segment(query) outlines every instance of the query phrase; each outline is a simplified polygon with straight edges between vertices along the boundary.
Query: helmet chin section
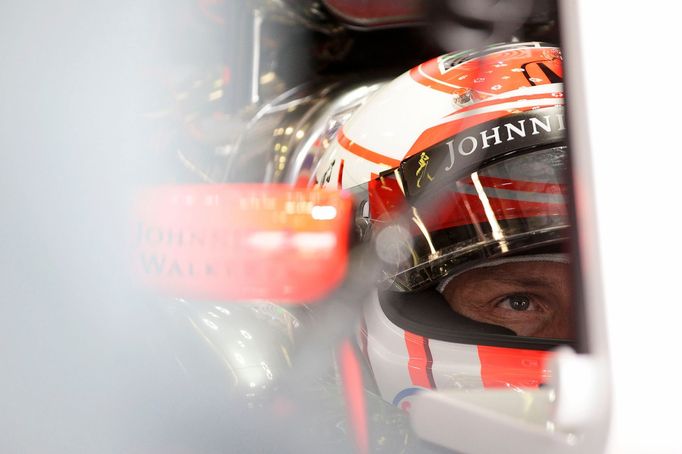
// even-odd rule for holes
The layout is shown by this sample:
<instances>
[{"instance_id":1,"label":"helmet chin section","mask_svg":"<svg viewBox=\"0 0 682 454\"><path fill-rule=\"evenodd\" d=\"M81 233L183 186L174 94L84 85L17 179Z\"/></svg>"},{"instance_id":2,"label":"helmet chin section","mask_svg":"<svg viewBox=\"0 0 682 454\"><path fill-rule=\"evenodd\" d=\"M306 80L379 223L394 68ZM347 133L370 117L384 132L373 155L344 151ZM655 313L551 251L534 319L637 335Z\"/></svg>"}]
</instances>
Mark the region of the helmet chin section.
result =
<instances>
[{"instance_id":1,"label":"helmet chin section","mask_svg":"<svg viewBox=\"0 0 682 454\"><path fill-rule=\"evenodd\" d=\"M366 304L364 311L364 326L361 332L360 346L369 364L375 382L382 399L409 412L412 396L422 392L435 389L525 388L536 387L547 380L549 372L546 366L550 354L551 342L535 339L534 350L521 343L526 348L509 348L503 345L526 339L515 335L507 328L476 322L455 313L435 290L409 294L395 292L382 292ZM441 321L420 321L420 312L408 306L418 306L422 304L433 307L423 310ZM421 331L418 333L406 328L408 319L415 320L409 327ZM438 334L445 336L447 332L449 337L437 338ZM489 345L483 345L486 340Z\"/></svg>"}]
</instances>

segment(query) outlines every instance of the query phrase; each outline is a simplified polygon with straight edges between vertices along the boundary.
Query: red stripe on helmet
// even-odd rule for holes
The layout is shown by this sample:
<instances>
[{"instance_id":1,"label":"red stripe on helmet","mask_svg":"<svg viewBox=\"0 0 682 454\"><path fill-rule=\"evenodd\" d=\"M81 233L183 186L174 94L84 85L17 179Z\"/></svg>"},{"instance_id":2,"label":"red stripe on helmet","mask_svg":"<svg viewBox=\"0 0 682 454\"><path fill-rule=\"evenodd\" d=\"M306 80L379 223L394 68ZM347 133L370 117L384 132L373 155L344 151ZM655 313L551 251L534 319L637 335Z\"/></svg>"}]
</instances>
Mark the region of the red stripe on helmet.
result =
<instances>
[{"instance_id":1,"label":"red stripe on helmet","mask_svg":"<svg viewBox=\"0 0 682 454\"><path fill-rule=\"evenodd\" d=\"M433 361L429 345L428 338L406 331L404 337L409 357L408 364L408 371L413 385L431 389L435 388L435 384L432 373L432 365Z\"/></svg>"},{"instance_id":2,"label":"red stripe on helmet","mask_svg":"<svg viewBox=\"0 0 682 454\"><path fill-rule=\"evenodd\" d=\"M395 178L391 175L383 177L379 177L372 173L372 178L369 182L368 187L368 196L370 213L370 217L375 220L388 219L393 215L401 210L405 202L405 197L400 187Z\"/></svg>"},{"instance_id":3,"label":"red stripe on helmet","mask_svg":"<svg viewBox=\"0 0 682 454\"><path fill-rule=\"evenodd\" d=\"M423 222L431 232L451 227L488 222L488 213L479 196L470 194L454 193L445 193L439 201L439 205L430 212L422 216ZM567 215L565 203L552 203L523 201L519 200L488 197L488 201L496 220L507 220L540 216L544 218L551 216L565 217Z\"/></svg>"},{"instance_id":4,"label":"red stripe on helmet","mask_svg":"<svg viewBox=\"0 0 682 454\"><path fill-rule=\"evenodd\" d=\"M393 159L363 147L348 138L344 133L343 128L338 131L337 137L339 144L349 152L357 156L372 162L385 165L391 168L396 167L400 164L400 160Z\"/></svg>"},{"instance_id":5,"label":"red stripe on helmet","mask_svg":"<svg viewBox=\"0 0 682 454\"><path fill-rule=\"evenodd\" d=\"M443 118L447 118L449 116L463 113L490 106L537 99L548 99L552 98L561 99L565 96L563 92L556 91L556 92L547 93L549 92L530 95L523 95L500 98L500 97L478 102L458 109L453 111L448 114L443 116ZM557 100L556 103L559 104L562 102Z\"/></svg>"},{"instance_id":6,"label":"red stripe on helmet","mask_svg":"<svg viewBox=\"0 0 682 454\"><path fill-rule=\"evenodd\" d=\"M486 346L478 346L478 353L481 366L481 377L484 387L489 388L511 387L534 388L547 381L550 376L550 372L547 368L547 363L553 352Z\"/></svg>"},{"instance_id":7,"label":"red stripe on helmet","mask_svg":"<svg viewBox=\"0 0 682 454\"><path fill-rule=\"evenodd\" d=\"M463 225L482 223L488 221L488 215L479 195L452 191L442 193L438 204L422 215L423 220L430 230L436 230ZM494 192L487 191L487 200L496 220L506 220L539 216L567 216L565 203L546 201L519 200L512 198L496 197ZM389 175L371 180L369 184L369 196L370 215L372 219L387 220L403 209L405 202L404 196L395 179ZM502 189L521 193L542 195L565 194L567 185L505 179L490 177L479 177L485 189ZM471 184L471 180L462 180Z\"/></svg>"}]
</instances>

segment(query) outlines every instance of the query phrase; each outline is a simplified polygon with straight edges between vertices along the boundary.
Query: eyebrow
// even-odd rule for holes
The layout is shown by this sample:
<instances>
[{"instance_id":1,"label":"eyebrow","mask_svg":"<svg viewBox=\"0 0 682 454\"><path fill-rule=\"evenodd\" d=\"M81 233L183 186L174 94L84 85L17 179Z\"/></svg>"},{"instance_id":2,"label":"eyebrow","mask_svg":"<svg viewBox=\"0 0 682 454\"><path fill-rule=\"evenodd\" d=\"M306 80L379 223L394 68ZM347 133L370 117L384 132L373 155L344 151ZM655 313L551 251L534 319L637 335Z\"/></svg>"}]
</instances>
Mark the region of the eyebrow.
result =
<instances>
[{"instance_id":1,"label":"eyebrow","mask_svg":"<svg viewBox=\"0 0 682 454\"><path fill-rule=\"evenodd\" d=\"M485 279L501 283L525 286L536 287L543 287L552 286L546 280L537 278L527 277L512 278L498 277L490 277Z\"/></svg>"}]
</instances>

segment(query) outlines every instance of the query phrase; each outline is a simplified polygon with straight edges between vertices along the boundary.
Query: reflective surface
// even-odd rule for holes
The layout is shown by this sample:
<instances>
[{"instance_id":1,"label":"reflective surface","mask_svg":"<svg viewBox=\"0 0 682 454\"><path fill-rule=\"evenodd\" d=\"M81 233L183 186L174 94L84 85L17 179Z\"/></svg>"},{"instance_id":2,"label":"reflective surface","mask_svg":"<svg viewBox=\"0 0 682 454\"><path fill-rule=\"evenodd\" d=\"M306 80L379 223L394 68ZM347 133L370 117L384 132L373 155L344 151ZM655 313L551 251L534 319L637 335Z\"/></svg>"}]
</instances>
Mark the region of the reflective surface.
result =
<instances>
[{"instance_id":1,"label":"reflective surface","mask_svg":"<svg viewBox=\"0 0 682 454\"><path fill-rule=\"evenodd\" d=\"M353 111L362 105L384 82L376 81L353 82L352 79L348 81L330 81L324 84L302 86L289 91L262 107L248 123L246 129L230 152L225 168L224 181L236 181L257 180L269 183L285 183L307 186L319 159L333 141L340 126L347 121Z\"/></svg>"},{"instance_id":2,"label":"reflective surface","mask_svg":"<svg viewBox=\"0 0 682 454\"><path fill-rule=\"evenodd\" d=\"M216 360L225 367L225 377L232 387L233 397L256 404L266 402L281 385L284 378L291 374L292 359L295 355L302 327L298 318L284 308L267 302L240 304L231 304L177 300L169 303L167 310L176 320L186 319L199 338L205 342L206 348L216 356Z\"/></svg>"}]
</instances>

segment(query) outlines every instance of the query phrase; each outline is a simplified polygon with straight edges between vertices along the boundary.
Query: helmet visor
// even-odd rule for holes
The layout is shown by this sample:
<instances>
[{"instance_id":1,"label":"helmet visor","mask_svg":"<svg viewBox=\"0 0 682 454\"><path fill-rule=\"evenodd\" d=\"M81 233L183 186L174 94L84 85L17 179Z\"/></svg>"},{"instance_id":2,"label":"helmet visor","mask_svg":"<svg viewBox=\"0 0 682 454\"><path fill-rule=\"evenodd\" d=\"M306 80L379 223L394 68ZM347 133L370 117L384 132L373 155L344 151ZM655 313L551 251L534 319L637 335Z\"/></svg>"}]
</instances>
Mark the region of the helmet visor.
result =
<instances>
[{"instance_id":1,"label":"helmet visor","mask_svg":"<svg viewBox=\"0 0 682 454\"><path fill-rule=\"evenodd\" d=\"M370 190L370 205L375 224L375 245L382 269L382 287L403 291L413 291L433 285L445 277L493 258L520 254L563 243L568 237L567 187L566 182L567 150L566 146L556 146L528 152L497 160L474 171L434 185L412 197L405 195L406 178L429 178L428 172L407 176L398 169L375 180ZM395 210L399 202L402 208Z\"/></svg>"}]
</instances>

